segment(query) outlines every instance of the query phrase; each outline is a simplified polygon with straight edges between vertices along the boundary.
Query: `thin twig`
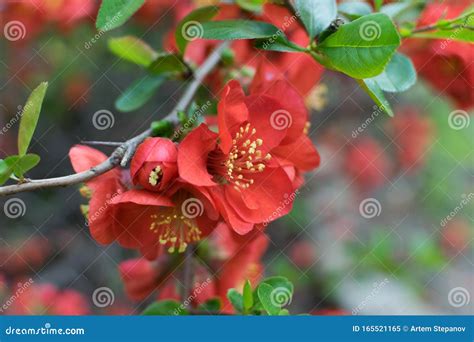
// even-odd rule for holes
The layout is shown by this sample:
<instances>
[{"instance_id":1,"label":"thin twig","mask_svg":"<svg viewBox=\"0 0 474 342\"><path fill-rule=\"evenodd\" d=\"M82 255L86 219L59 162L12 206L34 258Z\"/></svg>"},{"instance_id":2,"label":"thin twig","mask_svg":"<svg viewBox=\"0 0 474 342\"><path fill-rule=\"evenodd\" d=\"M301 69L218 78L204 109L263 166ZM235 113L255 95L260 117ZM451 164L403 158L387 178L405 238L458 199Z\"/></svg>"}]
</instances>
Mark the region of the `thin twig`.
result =
<instances>
[{"instance_id":1,"label":"thin twig","mask_svg":"<svg viewBox=\"0 0 474 342\"><path fill-rule=\"evenodd\" d=\"M85 182L107 172L120 165L124 168L134 154L138 145L151 135L152 131L150 128L140 134L128 140L116 148L109 158L100 164L88 170L78 173L66 176L37 180L30 180L24 183L0 187L0 196L4 196L22 192L50 188L67 186ZM220 60L221 55L224 49L229 45L226 41L216 48L196 71L192 79L177 104L163 120L168 120L174 122L178 122L177 114L187 108L204 79Z\"/></svg>"},{"instance_id":2,"label":"thin twig","mask_svg":"<svg viewBox=\"0 0 474 342\"><path fill-rule=\"evenodd\" d=\"M81 141L81 144L91 145L108 146L120 146L124 144L124 142L120 142L102 141Z\"/></svg>"},{"instance_id":3,"label":"thin twig","mask_svg":"<svg viewBox=\"0 0 474 342\"><path fill-rule=\"evenodd\" d=\"M194 246L188 246L185 252L185 255L183 271L183 285L182 298L183 302L187 301L191 293L194 279L193 280L194 272Z\"/></svg>"}]
</instances>

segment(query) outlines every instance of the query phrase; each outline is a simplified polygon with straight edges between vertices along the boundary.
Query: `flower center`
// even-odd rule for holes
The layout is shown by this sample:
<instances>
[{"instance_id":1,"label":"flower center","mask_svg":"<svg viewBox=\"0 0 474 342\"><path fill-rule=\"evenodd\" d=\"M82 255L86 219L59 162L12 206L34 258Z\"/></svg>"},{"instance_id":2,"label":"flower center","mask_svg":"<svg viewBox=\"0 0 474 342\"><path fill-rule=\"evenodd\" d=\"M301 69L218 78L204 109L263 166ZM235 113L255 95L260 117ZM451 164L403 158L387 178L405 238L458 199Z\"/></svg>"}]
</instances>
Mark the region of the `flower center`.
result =
<instances>
[{"instance_id":1,"label":"flower center","mask_svg":"<svg viewBox=\"0 0 474 342\"><path fill-rule=\"evenodd\" d=\"M202 233L198 226L196 225L194 220L188 218L180 213L177 213L175 209L168 209L161 214L154 214L150 216L153 220L150 226L150 230L157 234L159 243L163 245L167 245L169 253L173 253L177 248L179 253L184 252L188 244L199 241L201 238Z\"/></svg>"},{"instance_id":2,"label":"flower center","mask_svg":"<svg viewBox=\"0 0 474 342\"><path fill-rule=\"evenodd\" d=\"M152 186L156 186L160 180L163 174L163 172L161 168L161 166L156 166L155 169L154 169L150 172L148 181Z\"/></svg>"},{"instance_id":3,"label":"flower center","mask_svg":"<svg viewBox=\"0 0 474 342\"><path fill-rule=\"evenodd\" d=\"M214 163L214 169L216 173L224 177L226 181L233 184L236 190L247 189L255 182L251 174L261 172L265 169L267 161L271 159L271 156L268 152L265 156L260 148L263 144L263 140L257 137L256 133L256 129L251 127L250 123L247 123L245 127L241 127L232 140L232 146L228 155L219 157L211 156L211 159L217 159L218 163Z\"/></svg>"}]
</instances>

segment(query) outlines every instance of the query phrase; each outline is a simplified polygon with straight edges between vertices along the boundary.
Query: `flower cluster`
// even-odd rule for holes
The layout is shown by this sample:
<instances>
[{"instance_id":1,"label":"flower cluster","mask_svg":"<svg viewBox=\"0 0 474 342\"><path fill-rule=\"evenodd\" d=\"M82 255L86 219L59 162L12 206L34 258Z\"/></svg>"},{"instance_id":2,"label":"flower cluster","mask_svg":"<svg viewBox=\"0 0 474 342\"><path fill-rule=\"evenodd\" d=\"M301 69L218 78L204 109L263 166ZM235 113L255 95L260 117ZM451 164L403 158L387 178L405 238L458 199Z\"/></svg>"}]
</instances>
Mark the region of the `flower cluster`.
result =
<instances>
[{"instance_id":1,"label":"flower cluster","mask_svg":"<svg viewBox=\"0 0 474 342\"><path fill-rule=\"evenodd\" d=\"M308 119L303 99L293 87L283 79L269 81L256 77L252 85L250 94L246 95L238 82L232 79L223 89L218 105L217 120L205 120L216 125L203 123L196 127L178 143L163 137L148 138L138 148L131 162L130 171L112 170L88 182L83 192L91 198L87 210L88 222L92 236L100 243L107 244L117 241L122 247L137 249L151 261L165 253L184 252L189 245L197 242L208 236L220 223L239 235L245 235L288 213L291 209L294 196L290 196L303 184L303 173L319 166L319 155L307 135ZM92 148L78 145L71 149L70 158L76 172L81 172L94 166L105 160L107 156Z\"/></svg>"}]
</instances>

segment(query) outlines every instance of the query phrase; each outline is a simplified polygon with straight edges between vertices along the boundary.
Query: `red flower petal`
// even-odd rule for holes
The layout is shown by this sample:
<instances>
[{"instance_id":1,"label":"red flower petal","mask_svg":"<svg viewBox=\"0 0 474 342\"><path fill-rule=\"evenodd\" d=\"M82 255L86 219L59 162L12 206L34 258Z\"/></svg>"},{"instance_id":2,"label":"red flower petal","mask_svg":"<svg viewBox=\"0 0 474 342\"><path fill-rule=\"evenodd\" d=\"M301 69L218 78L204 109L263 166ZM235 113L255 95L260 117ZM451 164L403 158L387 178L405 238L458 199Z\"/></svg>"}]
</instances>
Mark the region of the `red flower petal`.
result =
<instances>
[{"instance_id":1,"label":"red flower petal","mask_svg":"<svg viewBox=\"0 0 474 342\"><path fill-rule=\"evenodd\" d=\"M212 186L217 184L212 180L212 176L208 173L207 169L208 153L215 149L217 141L217 134L209 130L205 124L202 124L186 136L179 146L178 155L178 168L180 177L191 184L199 186Z\"/></svg>"}]
</instances>

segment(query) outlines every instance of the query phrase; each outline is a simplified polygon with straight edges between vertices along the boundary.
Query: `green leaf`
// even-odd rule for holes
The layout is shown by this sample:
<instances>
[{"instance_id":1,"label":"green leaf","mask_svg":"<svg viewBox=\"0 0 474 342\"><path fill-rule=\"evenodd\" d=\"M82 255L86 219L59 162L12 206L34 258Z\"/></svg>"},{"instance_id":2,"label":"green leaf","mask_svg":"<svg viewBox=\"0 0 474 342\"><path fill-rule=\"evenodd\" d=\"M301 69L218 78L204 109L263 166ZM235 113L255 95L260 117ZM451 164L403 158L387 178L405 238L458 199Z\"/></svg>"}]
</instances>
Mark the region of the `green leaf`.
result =
<instances>
[{"instance_id":1,"label":"green leaf","mask_svg":"<svg viewBox=\"0 0 474 342\"><path fill-rule=\"evenodd\" d=\"M258 290L258 297L260 301L260 302L265 310L269 315L278 315L281 309L280 305L277 304L274 299L274 291L275 289L270 285L265 283L261 283L258 287L257 292Z\"/></svg>"},{"instance_id":2,"label":"green leaf","mask_svg":"<svg viewBox=\"0 0 474 342\"><path fill-rule=\"evenodd\" d=\"M123 112L129 112L137 109L143 106L153 95L156 91L162 84L165 80L165 77L161 76L155 76L147 75L137 80L122 93L115 103L117 109Z\"/></svg>"},{"instance_id":3,"label":"green leaf","mask_svg":"<svg viewBox=\"0 0 474 342\"><path fill-rule=\"evenodd\" d=\"M295 0L294 5L295 11L303 23L311 39L319 34L326 29L337 16L337 5L335 0Z\"/></svg>"},{"instance_id":4,"label":"green leaf","mask_svg":"<svg viewBox=\"0 0 474 342\"><path fill-rule=\"evenodd\" d=\"M151 122L152 136L167 137L171 136L173 132L173 125L170 121L166 120L161 120L157 121Z\"/></svg>"},{"instance_id":5,"label":"green leaf","mask_svg":"<svg viewBox=\"0 0 474 342\"><path fill-rule=\"evenodd\" d=\"M164 301L155 302L148 306L142 313L144 315L163 315L167 316L178 315L188 315L189 313L182 304L174 300L162 300Z\"/></svg>"},{"instance_id":6,"label":"green leaf","mask_svg":"<svg viewBox=\"0 0 474 342\"><path fill-rule=\"evenodd\" d=\"M410 59L401 53L395 53L385 70L380 74L371 79L384 91L389 92L402 92L407 90L416 83L417 76L416 71Z\"/></svg>"},{"instance_id":7,"label":"green leaf","mask_svg":"<svg viewBox=\"0 0 474 342\"><path fill-rule=\"evenodd\" d=\"M123 37L113 38L109 39L108 44L109 49L117 56L131 62L142 66L147 67L158 57L158 53L146 43L140 39L136 37L132 36L125 36Z\"/></svg>"},{"instance_id":8,"label":"green leaf","mask_svg":"<svg viewBox=\"0 0 474 342\"><path fill-rule=\"evenodd\" d=\"M202 37L203 32L203 28L201 22L207 21L213 18L219 11L219 7L215 6L209 6L205 7L201 7L195 10L182 19L178 25L175 31L175 37L176 43L181 54L184 55L185 50L189 42L193 41Z\"/></svg>"},{"instance_id":9,"label":"green leaf","mask_svg":"<svg viewBox=\"0 0 474 342\"><path fill-rule=\"evenodd\" d=\"M25 155L29 146L37 124L43 101L48 86L48 82L42 82L38 87L33 90L28 99L24 107L21 115L21 119L19 128L18 139L18 147L19 155Z\"/></svg>"},{"instance_id":10,"label":"green leaf","mask_svg":"<svg viewBox=\"0 0 474 342\"><path fill-rule=\"evenodd\" d=\"M214 314L220 311L221 307L221 300L218 298L214 298L210 299L200 305L199 304L198 310L204 312L202 313L206 313L206 312Z\"/></svg>"},{"instance_id":11,"label":"green leaf","mask_svg":"<svg viewBox=\"0 0 474 342\"><path fill-rule=\"evenodd\" d=\"M243 301L244 311L247 312L248 312L251 307L252 309L253 303L253 292L252 287L249 281L250 280L246 280L243 291Z\"/></svg>"},{"instance_id":12,"label":"green leaf","mask_svg":"<svg viewBox=\"0 0 474 342\"><path fill-rule=\"evenodd\" d=\"M232 305L235 309L237 312L241 313L244 311L243 308L243 297L237 290L233 289L229 289L227 293L227 297Z\"/></svg>"},{"instance_id":13,"label":"green leaf","mask_svg":"<svg viewBox=\"0 0 474 342\"><path fill-rule=\"evenodd\" d=\"M376 11L379 11L381 9L383 2L383 0L374 0L374 7Z\"/></svg>"},{"instance_id":14,"label":"green leaf","mask_svg":"<svg viewBox=\"0 0 474 342\"><path fill-rule=\"evenodd\" d=\"M238 20L228 20L226 21L211 21L202 23L203 30L203 34L202 38L207 39L225 40L248 39L268 38L274 35L278 35L279 29L273 25L268 23L258 21Z\"/></svg>"},{"instance_id":15,"label":"green leaf","mask_svg":"<svg viewBox=\"0 0 474 342\"><path fill-rule=\"evenodd\" d=\"M187 66L183 63L181 59L178 55L170 54L163 54L158 57L153 62L148 68L149 72L157 75L168 74L173 74L182 73L188 70Z\"/></svg>"},{"instance_id":16,"label":"green leaf","mask_svg":"<svg viewBox=\"0 0 474 342\"><path fill-rule=\"evenodd\" d=\"M474 31L466 28L461 27L449 30L445 29L441 29L436 31L419 33L416 33L410 36L414 38L441 39L446 40L441 44L441 48L445 47L452 41L458 41L470 43L474 43Z\"/></svg>"},{"instance_id":17,"label":"green leaf","mask_svg":"<svg viewBox=\"0 0 474 342\"><path fill-rule=\"evenodd\" d=\"M369 4L365 2L355 1L350 1L352 2L347 2L341 3L338 7L338 11L345 16L352 20L354 20L362 16L372 13L372 9L370 5Z\"/></svg>"},{"instance_id":18,"label":"green leaf","mask_svg":"<svg viewBox=\"0 0 474 342\"><path fill-rule=\"evenodd\" d=\"M0 185L3 185L10 177L13 171L13 170L8 164L5 160L0 159Z\"/></svg>"},{"instance_id":19,"label":"green leaf","mask_svg":"<svg viewBox=\"0 0 474 342\"><path fill-rule=\"evenodd\" d=\"M5 161L12 169L14 174L19 178L23 178L24 174L33 168L39 163L40 159L39 155L33 154L28 154L21 156L12 156L5 159Z\"/></svg>"},{"instance_id":20,"label":"green leaf","mask_svg":"<svg viewBox=\"0 0 474 342\"><path fill-rule=\"evenodd\" d=\"M286 39L287 38L282 36L277 36L275 40L273 37L264 39L257 39L255 42L255 47L265 50L277 51L284 52L307 52L307 49L291 42Z\"/></svg>"},{"instance_id":21,"label":"green leaf","mask_svg":"<svg viewBox=\"0 0 474 342\"><path fill-rule=\"evenodd\" d=\"M108 31L118 27L122 25L144 4L145 0L103 0L98 13L96 21L96 25L97 29L104 31Z\"/></svg>"},{"instance_id":22,"label":"green leaf","mask_svg":"<svg viewBox=\"0 0 474 342\"><path fill-rule=\"evenodd\" d=\"M318 46L318 50L326 56L332 68L357 79L368 78L373 77L381 73L400 44L400 38L398 32L390 18L384 14L377 13L365 16L342 26L336 32L329 36Z\"/></svg>"},{"instance_id":23,"label":"green leaf","mask_svg":"<svg viewBox=\"0 0 474 342\"><path fill-rule=\"evenodd\" d=\"M236 0L237 5L243 9L248 11L255 12L261 12L262 10L263 5L265 2L265 0Z\"/></svg>"},{"instance_id":24,"label":"green leaf","mask_svg":"<svg viewBox=\"0 0 474 342\"><path fill-rule=\"evenodd\" d=\"M270 285L274 287L275 288L281 288L285 289L292 295L294 290L294 286L293 285L287 278L279 276L274 276L276 277L270 277L263 280L262 283L265 283Z\"/></svg>"},{"instance_id":25,"label":"green leaf","mask_svg":"<svg viewBox=\"0 0 474 342\"><path fill-rule=\"evenodd\" d=\"M393 117L394 114L389 103L386 99L384 94L382 90L374 80L370 79L363 80L357 80L357 81L364 91L371 97L378 107L385 111L389 116Z\"/></svg>"}]
</instances>

